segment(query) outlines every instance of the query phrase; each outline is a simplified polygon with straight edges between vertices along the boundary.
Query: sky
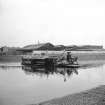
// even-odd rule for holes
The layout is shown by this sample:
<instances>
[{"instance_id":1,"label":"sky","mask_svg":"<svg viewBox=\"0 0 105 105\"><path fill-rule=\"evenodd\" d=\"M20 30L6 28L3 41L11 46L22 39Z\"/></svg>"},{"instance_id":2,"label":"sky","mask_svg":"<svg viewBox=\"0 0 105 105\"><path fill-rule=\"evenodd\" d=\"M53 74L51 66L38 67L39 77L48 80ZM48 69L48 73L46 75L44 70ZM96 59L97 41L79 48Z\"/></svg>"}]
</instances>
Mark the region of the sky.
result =
<instances>
[{"instance_id":1,"label":"sky","mask_svg":"<svg viewBox=\"0 0 105 105\"><path fill-rule=\"evenodd\" d=\"M101 45L105 46L105 0L0 0L0 46L24 46L30 44L37 44L38 42L43 43L50 42L56 45L58 44L71 45L88 45L86 44L93 45Z\"/></svg>"}]
</instances>

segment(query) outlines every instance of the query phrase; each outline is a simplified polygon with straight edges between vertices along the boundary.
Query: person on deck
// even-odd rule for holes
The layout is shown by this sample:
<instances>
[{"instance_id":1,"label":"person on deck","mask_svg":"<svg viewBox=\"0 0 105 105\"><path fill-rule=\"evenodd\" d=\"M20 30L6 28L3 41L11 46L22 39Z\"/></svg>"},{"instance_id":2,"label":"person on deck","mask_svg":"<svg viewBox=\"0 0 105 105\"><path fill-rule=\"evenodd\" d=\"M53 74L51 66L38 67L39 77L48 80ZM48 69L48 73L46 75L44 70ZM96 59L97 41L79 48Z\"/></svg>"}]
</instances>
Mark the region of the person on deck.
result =
<instances>
[{"instance_id":1,"label":"person on deck","mask_svg":"<svg viewBox=\"0 0 105 105\"><path fill-rule=\"evenodd\" d=\"M67 61L69 64L73 64L72 59L71 52L67 52Z\"/></svg>"}]
</instances>

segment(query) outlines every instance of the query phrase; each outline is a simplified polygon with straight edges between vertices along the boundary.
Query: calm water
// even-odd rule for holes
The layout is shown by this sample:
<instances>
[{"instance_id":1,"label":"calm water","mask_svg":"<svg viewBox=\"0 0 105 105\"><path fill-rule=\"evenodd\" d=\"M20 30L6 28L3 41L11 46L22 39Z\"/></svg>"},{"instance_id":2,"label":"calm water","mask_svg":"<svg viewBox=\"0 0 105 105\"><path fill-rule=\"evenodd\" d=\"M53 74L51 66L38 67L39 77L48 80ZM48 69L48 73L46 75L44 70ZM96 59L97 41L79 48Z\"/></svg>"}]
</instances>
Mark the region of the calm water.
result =
<instances>
[{"instance_id":1,"label":"calm water","mask_svg":"<svg viewBox=\"0 0 105 105\"><path fill-rule=\"evenodd\" d=\"M52 68L48 73L46 69L40 69L39 68L40 72L36 71L36 73L32 68L28 67L22 67L24 68L18 67L3 67L5 66L0 67L0 105L23 105L36 103L47 100L57 97L60 97L65 95L74 93L89 89L100 85L105 85L105 65L100 65L102 66L85 68L75 69L68 69L60 68L54 71L56 71L55 73ZM47 72L44 72L45 71Z\"/></svg>"}]
</instances>

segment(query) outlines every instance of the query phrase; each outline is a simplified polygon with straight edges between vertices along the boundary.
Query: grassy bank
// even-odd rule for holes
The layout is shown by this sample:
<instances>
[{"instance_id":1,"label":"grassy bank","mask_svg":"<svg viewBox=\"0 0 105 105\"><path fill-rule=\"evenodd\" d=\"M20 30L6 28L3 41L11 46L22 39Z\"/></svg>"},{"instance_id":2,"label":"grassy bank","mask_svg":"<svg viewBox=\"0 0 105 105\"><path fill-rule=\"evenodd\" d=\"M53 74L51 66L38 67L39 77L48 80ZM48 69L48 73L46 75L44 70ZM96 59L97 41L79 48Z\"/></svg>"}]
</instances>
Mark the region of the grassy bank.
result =
<instances>
[{"instance_id":1,"label":"grassy bank","mask_svg":"<svg viewBox=\"0 0 105 105\"><path fill-rule=\"evenodd\" d=\"M37 104L31 104L34 105L105 105L105 86L99 86L101 87L94 88L90 90L89 90L79 93L71 95L68 95L61 98L53 99L49 101L44 102Z\"/></svg>"}]
</instances>

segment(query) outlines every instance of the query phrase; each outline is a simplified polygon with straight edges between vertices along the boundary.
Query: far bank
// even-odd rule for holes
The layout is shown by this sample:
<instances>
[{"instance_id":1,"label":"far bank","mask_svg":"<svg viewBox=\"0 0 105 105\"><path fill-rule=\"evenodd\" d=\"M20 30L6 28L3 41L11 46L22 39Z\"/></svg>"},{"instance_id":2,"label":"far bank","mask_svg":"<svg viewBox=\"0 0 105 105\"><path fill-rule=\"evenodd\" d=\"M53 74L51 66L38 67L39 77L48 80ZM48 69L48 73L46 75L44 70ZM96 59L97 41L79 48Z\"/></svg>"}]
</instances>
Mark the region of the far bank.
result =
<instances>
[{"instance_id":1,"label":"far bank","mask_svg":"<svg viewBox=\"0 0 105 105\"><path fill-rule=\"evenodd\" d=\"M105 51L73 51L71 52L72 56L74 56L78 57L78 62L91 61L96 61L105 60ZM22 56L25 56L23 55L0 55L0 62L21 62L21 60ZM58 55L62 54L61 55L65 53L62 51L48 51L47 53L58 56ZM39 54L43 53L43 51L36 51L35 54Z\"/></svg>"}]
</instances>

